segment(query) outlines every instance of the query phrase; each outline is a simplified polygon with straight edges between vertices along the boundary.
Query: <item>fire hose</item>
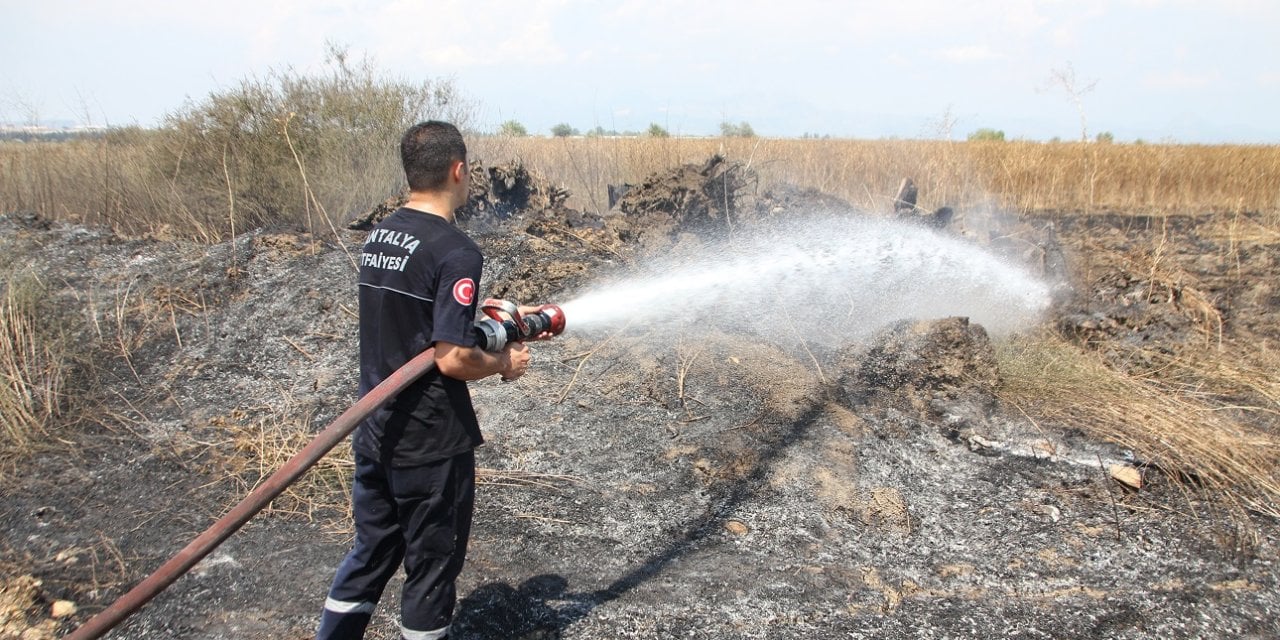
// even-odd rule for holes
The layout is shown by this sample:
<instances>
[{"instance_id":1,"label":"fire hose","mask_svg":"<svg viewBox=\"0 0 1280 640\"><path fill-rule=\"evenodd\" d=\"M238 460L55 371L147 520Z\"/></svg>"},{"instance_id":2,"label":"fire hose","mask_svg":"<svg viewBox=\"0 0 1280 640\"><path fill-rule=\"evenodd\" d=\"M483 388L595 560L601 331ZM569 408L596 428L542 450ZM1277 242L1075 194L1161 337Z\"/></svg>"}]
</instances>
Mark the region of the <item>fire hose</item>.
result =
<instances>
[{"instance_id":1,"label":"fire hose","mask_svg":"<svg viewBox=\"0 0 1280 640\"><path fill-rule=\"evenodd\" d=\"M101 637L181 577L296 481L348 435L368 416L393 398L420 377L435 368L434 348L429 348L394 372L335 419L307 445L220 519L149 576L69 635L66 640L89 640ZM511 301L488 299L480 307L487 317L473 323L477 346L485 351L500 352L507 344L557 335L563 332L565 325L563 312L557 305L543 305L534 313L523 316Z\"/></svg>"}]
</instances>

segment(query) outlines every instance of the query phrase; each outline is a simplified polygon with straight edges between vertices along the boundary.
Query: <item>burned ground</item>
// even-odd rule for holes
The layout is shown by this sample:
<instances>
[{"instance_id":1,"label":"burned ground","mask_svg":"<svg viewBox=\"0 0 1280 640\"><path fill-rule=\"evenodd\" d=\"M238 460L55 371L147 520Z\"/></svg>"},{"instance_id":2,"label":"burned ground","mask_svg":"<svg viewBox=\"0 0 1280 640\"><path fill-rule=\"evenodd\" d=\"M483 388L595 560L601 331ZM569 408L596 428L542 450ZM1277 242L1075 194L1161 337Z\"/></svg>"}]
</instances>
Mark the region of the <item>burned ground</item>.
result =
<instances>
[{"instance_id":1,"label":"burned ground","mask_svg":"<svg viewBox=\"0 0 1280 640\"><path fill-rule=\"evenodd\" d=\"M534 346L534 368L516 384L482 381L472 387L488 443L478 452L484 478L454 636L461 638L940 638L944 637L1103 638L1276 637L1280 605L1274 521L1255 513L1252 542L1242 545L1218 507L1177 476L1145 469L1146 486L1135 492L1107 472L1143 456L1066 424L1034 420L1001 397L997 348L981 326L955 319L905 320L862 344L825 353L716 334L695 341L634 325L608 335L567 335ZM134 238L6 216L0 223L4 261L39 278L84 346L78 374L94 394L68 399L68 415L79 418L5 468L0 637L54 637L106 606L219 517L261 474L252 460L324 425L354 401L356 357L353 254L364 237L358 231L324 239L256 231L215 246ZM1045 326L1133 371L1211 339L1229 345L1274 340L1276 238L1222 235L1220 218L1091 216L1014 219L989 228L960 215L954 231L1071 280ZM726 227L841 205L823 194L790 189L758 194L743 167L713 161L674 170L628 192L610 215L596 220L554 202L502 212L493 205L465 222L486 251L485 293L529 303L560 300L603 274L624 271L652 251L672 251ZM110 636L122 638L304 638L311 633L331 575L349 543L341 486L350 454L339 449L313 481L257 518ZM395 582L375 616L373 637L396 637ZM1236 386L1239 404L1260 404L1258 387ZM57 599L75 603L76 613L50 620ZM1275 428L1266 415L1250 418L1261 429Z\"/></svg>"}]
</instances>

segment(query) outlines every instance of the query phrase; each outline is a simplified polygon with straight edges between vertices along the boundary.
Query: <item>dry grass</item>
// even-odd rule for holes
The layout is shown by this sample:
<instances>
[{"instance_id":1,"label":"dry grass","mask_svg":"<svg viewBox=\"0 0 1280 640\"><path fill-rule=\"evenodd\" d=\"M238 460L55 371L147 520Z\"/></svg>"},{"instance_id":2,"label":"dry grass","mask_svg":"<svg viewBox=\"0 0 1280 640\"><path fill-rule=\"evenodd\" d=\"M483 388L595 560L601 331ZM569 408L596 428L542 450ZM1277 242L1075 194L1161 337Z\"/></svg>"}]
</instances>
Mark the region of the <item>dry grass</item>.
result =
<instances>
[{"instance_id":1,"label":"dry grass","mask_svg":"<svg viewBox=\"0 0 1280 640\"><path fill-rule=\"evenodd\" d=\"M1144 300L1154 303L1172 303L1178 311L1189 319L1202 337L1204 348L1222 347L1224 335L1224 319L1206 285L1169 257L1176 249L1172 243L1179 242L1190 242L1190 238L1171 238L1167 226L1167 219L1163 219L1161 233L1150 249L1134 250L1119 257L1128 272L1145 277L1148 284Z\"/></svg>"},{"instance_id":2,"label":"dry grass","mask_svg":"<svg viewBox=\"0 0 1280 640\"><path fill-rule=\"evenodd\" d=\"M310 442L319 433L309 416L288 410L245 422L245 414L237 413L224 420L215 420L215 426L228 430L227 437L211 447L206 469L214 475L226 478L235 485L238 495L245 495L279 469ZM268 505L264 512L314 521L318 518L331 529L344 533L350 530L350 493L354 467L350 438L346 438ZM541 473L517 469L509 470L478 469L477 483L483 485L530 487L555 490L579 480L570 476Z\"/></svg>"},{"instance_id":3,"label":"dry grass","mask_svg":"<svg viewBox=\"0 0 1280 640\"><path fill-rule=\"evenodd\" d=\"M1241 409L1276 411L1280 406L1228 407L1209 394L1187 393L1187 389L1148 377L1128 376L1109 367L1099 355L1087 352L1052 335L1008 342L999 349L1002 382L1001 397L1041 420L1071 426L1131 449L1189 489L1203 488L1226 504L1236 516L1252 512L1280 518L1280 434L1269 433L1239 420ZM1266 379L1258 372L1221 369L1216 377L1254 385ZM1193 360L1186 362L1198 368L1206 360ZM1268 393L1275 393L1275 384L1268 384Z\"/></svg>"},{"instance_id":4,"label":"dry grass","mask_svg":"<svg viewBox=\"0 0 1280 640\"><path fill-rule=\"evenodd\" d=\"M0 208L0 212L33 211L44 217L123 229L140 229L134 224L139 217L152 218L152 224L161 224L180 210L160 217L159 208L178 201L164 186L155 182L151 169L157 159L150 143L152 134L138 130L121 130L96 139L81 139L58 142L0 142Z\"/></svg>"},{"instance_id":5,"label":"dry grass","mask_svg":"<svg viewBox=\"0 0 1280 640\"><path fill-rule=\"evenodd\" d=\"M214 445L209 459L210 471L227 478L237 486L237 494L244 495L273 474L309 443L317 433L310 415L289 411L271 414L243 423L239 414L217 424L229 430L224 445ZM354 469L349 438L344 440L266 507L263 512L302 517L312 522L319 513L328 524L339 524L348 518L350 483Z\"/></svg>"},{"instance_id":6,"label":"dry grass","mask_svg":"<svg viewBox=\"0 0 1280 640\"><path fill-rule=\"evenodd\" d=\"M71 348L55 316L50 314L42 283L32 275L10 274L0 293L0 367L0 461L26 454L50 440L50 431L65 408L65 391L72 367Z\"/></svg>"},{"instance_id":7,"label":"dry grass","mask_svg":"<svg viewBox=\"0 0 1280 640\"><path fill-rule=\"evenodd\" d=\"M331 49L328 73L304 74L290 69L247 80L172 111L158 130L122 129L97 137L59 142L2 142L0 150L0 212L29 210L51 219L108 225L127 234L173 235L218 243L240 230L263 227L287 227L320 233L399 189L403 181L397 152L400 135L411 123L430 118L445 118L464 125L473 107L460 97L451 80L408 82L387 78L367 62L350 62L344 52Z\"/></svg>"},{"instance_id":8,"label":"dry grass","mask_svg":"<svg viewBox=\"0 0 1280 640\"><path fill-rule=\"evenodd\" d=\"M1234 415L1240 420L1247 420L1259 424L1280 424L1280 381L1274 373L1280 368L1280 355L1264 347L1248 350L1211 350L1173 355L1156 349L1145 350L1142 357L1153 366L1151 371L1141 377L1158 379L1162 387L1182 398L1195 399L1209 404L1215 412ZM1271 433L1272 436L1280 437L1280 433Z\"/></svg>"}]
</instances>

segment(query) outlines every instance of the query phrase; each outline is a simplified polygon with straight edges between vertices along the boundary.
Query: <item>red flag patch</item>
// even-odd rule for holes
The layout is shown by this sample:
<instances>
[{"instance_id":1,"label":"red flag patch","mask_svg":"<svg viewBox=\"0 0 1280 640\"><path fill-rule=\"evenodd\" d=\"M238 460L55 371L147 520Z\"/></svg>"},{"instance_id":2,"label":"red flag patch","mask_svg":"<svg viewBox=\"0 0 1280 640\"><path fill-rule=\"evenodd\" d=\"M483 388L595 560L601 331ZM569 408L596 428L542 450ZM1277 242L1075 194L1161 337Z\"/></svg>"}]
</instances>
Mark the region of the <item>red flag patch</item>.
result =
<instances>
[{"instance_id":1,"label":"red flag patch","mask_svg":"<svg viewBox=\"0 0 1280 640\"><path fill-rule=\"evenodd\" d=\"M466 306L470 305L474 301L475 288L475 284L473 280L469 278L464 278L456 282L453 287L453 295L456 301L460 304Z\"/></svg>"}]
</instances>

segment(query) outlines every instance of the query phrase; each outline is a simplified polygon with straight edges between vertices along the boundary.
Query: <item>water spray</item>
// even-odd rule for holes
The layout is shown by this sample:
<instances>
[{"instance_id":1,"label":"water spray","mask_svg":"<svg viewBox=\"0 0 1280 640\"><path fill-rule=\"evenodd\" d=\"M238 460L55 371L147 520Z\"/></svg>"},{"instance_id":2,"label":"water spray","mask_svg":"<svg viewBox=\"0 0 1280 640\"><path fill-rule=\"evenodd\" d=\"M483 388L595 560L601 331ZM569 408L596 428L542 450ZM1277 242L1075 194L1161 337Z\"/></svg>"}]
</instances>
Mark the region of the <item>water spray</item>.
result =
<instances>
[{"instance_id":1,"label":"water spray","mask_svg":"<svg viewBox=\"0 0 1280 640\"><path fill-rule=\"evenodd\" d=\"M984 326L993 335L1009 334L1033 325L1051 302L1051 285L1024 268L967 239L908 223L846 215L790 218L754 234L739 234L695 246L679 244L664 256L643 266L640 272L596 285L563 304L563 313L573 318L575 332L611 331L629 322L684 335L705 330L757 335L762 340L793 344L797 342L835 347L865 339L883 327L901 320L964 316Z\"/></svg>"}]
</instances>

